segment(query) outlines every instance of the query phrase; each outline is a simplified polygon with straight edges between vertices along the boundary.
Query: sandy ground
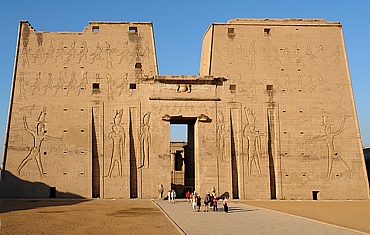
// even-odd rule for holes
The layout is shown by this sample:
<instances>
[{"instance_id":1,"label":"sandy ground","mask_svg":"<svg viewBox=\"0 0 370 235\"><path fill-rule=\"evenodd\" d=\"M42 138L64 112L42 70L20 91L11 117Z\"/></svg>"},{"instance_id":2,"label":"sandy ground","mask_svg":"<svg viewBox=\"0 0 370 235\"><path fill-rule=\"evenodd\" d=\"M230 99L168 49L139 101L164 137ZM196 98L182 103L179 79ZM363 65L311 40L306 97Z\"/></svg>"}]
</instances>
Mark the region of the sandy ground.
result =
<instances>
[{"instance_id":1,"label":"sandy ground","mask_svg":"<svg viewBox=\"0 0 370 235\"><path fill-rule=\"evenodd\" d=\"M98 200L0 200L0 234L180 234L172 224L150 200ZM313 219L365 232L370 234L370 201L243 201L239 200L234 202L266 208Z\"/></svg>"},{"instance_id":2,"label":"sandy ground","mask_svg":"<svg viewBox=\"0 0 370 235\"><path fill-rule=\"evenodd\" d=\"M370 234L370 200L365 201L239 201L239 203L265 208L286 213L295 215L320 221L327 223L349 228Z\"/></svg>"},{"instance_id":3,"label":"sandy ground","mask_svg":"<svg viewBox=\"0 0 370 235\"><path fill-rule=\"evenodd\" d=\"M179 232L161 211L149 200L91 200L87 201L77 200L3 200L2 205L0 201L0 222L1 220L0 234L103 234L179 234Z\"/></svg>"}]
</instances>

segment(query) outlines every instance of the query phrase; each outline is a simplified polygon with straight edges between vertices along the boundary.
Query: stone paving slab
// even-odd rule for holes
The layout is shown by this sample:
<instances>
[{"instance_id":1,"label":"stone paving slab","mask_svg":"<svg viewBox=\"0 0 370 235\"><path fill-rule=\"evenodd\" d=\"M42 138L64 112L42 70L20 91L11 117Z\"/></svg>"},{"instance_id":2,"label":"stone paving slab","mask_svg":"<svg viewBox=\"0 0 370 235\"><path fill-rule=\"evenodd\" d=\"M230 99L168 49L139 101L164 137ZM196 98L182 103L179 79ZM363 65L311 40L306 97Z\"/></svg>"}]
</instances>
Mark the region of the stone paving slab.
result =
<instances>
[{"instance_id":1,"label":"stone paving slab","mask_svg":"<svg viewBox=\"0 0 370 235\"><path fill-rule=\"evenodd\" d=\"M184 200L179 200L173 204L163 200L154 200L154 202L178 227L183 234L251 234L255 235L286 234L326 234L324 235L334 234L339 235L366 234L361 232L300 217L270 210L252 206L231 202L229 208L229 213L224 213L221 200L218 204L218 212L209 211L204 213L202 208L201 212L193 212L190 203Z\"/></svg>"}]
</instances>

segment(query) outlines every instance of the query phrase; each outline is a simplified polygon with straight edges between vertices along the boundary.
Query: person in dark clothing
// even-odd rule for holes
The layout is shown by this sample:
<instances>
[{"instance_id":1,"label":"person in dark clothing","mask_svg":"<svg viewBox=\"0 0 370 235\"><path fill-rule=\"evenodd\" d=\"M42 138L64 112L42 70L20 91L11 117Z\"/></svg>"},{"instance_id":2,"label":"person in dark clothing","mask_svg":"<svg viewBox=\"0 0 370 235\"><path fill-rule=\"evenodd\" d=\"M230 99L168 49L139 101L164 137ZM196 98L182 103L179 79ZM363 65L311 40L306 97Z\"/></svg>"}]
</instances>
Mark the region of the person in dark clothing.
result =
<instances>
[{"instance_id":1,"label":"person in dark clothing","mask_svg":"<svg viewBox=\"0 0 370 235\"><path fill-rule=\"evenodd\" d=\"M197 207L197 211L199 212L201 207L201 199L200 195L197 195L196 200Z\"/></svg>"}]
</instances>

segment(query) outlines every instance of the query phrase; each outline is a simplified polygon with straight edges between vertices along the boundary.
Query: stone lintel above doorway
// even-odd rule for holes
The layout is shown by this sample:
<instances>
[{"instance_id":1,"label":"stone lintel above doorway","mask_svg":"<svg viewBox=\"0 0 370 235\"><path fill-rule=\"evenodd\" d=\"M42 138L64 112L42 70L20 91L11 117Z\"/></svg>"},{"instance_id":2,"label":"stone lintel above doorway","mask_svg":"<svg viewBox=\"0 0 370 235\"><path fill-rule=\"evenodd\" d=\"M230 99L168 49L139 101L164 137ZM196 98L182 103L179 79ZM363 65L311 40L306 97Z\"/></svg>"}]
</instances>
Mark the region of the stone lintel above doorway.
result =
<instances>
[{"instance_id":1,"label":"stone lintel above doorway","mask_svg":"<svg viewBox=\"0 0 370 235\"><path fill-rule=\"evenodd\" d=\"M227 79L223 77L205 76L198 76L178 75L158 75L154 77L154 81L162 83L171 84L202 84L219 85L226 81Z\"/></svg>"}]
</instances>

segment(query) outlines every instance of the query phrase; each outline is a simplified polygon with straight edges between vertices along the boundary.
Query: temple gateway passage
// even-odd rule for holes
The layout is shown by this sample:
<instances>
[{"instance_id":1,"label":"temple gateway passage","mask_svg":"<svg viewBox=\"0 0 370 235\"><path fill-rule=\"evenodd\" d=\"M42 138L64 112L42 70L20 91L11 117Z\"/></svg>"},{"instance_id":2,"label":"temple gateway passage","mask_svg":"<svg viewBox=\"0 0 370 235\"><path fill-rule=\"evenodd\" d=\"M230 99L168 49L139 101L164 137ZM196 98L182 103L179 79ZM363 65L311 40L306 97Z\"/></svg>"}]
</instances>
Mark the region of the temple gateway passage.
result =
<instances>
[{"instance_id":1,"label":"temple gateway passage","mask_svg":"<svg viewBox=\"0 0 370 235\"><path fill-rule=\"evenodd\" d=\"M174 188L180 197L187 190L195 190L202 195L214 189L218 195L229 194L231 198L248 199L305 199L369 199L369 190L341 24L320 19L233 19L225 23L212 23L204 35L199 75L159 75L157 65L152 23L122 22L90 22L83 32L38 32L26 21L20 22L3 160L0 197L156 198L161 184L165 192ZM186 142L170 143L170 124L187 124L188 138Z\"/></svg>"}]
</instances>

